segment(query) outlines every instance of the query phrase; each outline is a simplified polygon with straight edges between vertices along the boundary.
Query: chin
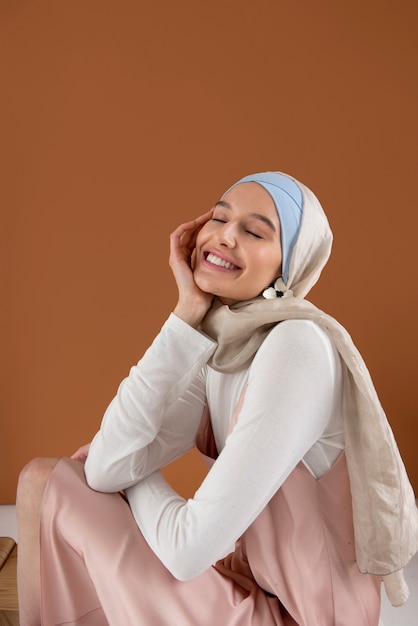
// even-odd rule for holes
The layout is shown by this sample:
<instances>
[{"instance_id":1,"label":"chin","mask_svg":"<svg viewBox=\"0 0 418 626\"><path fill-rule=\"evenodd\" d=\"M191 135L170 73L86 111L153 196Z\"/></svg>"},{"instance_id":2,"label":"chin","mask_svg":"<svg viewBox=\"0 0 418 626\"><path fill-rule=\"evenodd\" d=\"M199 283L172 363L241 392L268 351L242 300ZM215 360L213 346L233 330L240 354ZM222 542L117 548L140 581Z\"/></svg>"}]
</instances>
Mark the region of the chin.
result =
<instances>
[{"instance_id":1,"label":"chin","mask_svg":"<svg viewBox=\"0 0 418 626\"><path fill-rule=\"evenodd\" d=\"M214 295L217 295L214 290L213 287L213 282L205 276L201 276L198 272L194 272L194 279L195 283L200 290L206 293Z\"/></svg>"},{"instance_id":2,"label":"chin","mask_svg":"<svg viewBox=\"0 0 418 626\"><path fill-rule=\"evenodd\" d=\"M228 306L232 306L235 304L236 304L242 300L238 300L230 298L225 298L221 296L218 296L219 301L223 304Z\"/></svg>"}]
</instances>

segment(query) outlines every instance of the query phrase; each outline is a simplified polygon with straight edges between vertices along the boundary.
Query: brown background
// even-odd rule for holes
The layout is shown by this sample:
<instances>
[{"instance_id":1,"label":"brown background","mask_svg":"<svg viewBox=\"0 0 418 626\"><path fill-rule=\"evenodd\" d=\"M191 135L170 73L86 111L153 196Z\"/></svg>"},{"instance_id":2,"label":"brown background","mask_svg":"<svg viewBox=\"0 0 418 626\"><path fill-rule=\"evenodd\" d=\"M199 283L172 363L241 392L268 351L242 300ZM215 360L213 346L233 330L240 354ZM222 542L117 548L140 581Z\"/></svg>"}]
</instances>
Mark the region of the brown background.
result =
<instances>
[{"instance_id":1,"label":"brown background","mask_svg":"<svg viewBox=\"0 0 418 626\"><path fill-rule=\"evenodd\" d=\"M222 0L200 1L86 0L48 1L0 0L2 339L0 459L0 502L14 502L18 470L33 456L69 454L92 437L121 379L141 356L173 306L176 292L167 264L169 233L178 223L206 210L236 178L256 170L277 169L289 172L310 186L322 201L335 233L334 255L311 299L348 327L367 362L396 435L414 486L418 489L416 396L417 294L416 288L418 99L417 5L415 0L315 0ZM193 455L167 472L181 491L189 495L203 470Z\"/></svg>"}]
</instances>

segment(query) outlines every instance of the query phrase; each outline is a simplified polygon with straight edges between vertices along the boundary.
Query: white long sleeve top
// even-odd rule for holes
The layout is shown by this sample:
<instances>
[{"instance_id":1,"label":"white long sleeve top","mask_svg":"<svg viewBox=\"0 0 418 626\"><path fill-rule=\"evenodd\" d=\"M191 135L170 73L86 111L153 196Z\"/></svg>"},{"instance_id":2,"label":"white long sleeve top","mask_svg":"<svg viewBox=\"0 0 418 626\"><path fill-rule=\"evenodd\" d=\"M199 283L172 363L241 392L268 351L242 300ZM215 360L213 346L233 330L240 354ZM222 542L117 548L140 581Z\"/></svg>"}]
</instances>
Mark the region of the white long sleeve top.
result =
<instances>
[{"instance_id":1,"label":"white long sleeve top","mask_svg":"<svg viewBox=\"0 0 418 626\"><path fill-rule=\"evenodd\" d=\"M93 489L109 493L125 489L136 522L151 548L173 575L180 580L188 580L198 575L232 550L235 542L256 518L298 463L302 461L315 477L323 475L338 457L343 447L342 400L342 379L340 359L326 332L312 321L292 320L281 322L268 335L248 368L237 373L220 373L206 365L216 346L213 340L194 329L172 314L146 353L121 384L103 419L100 429L93 440L85 467L87 481ZM206 403L209 407L214 435L219 455L193 498L185 500L166 481L160 469L192 448ZM229 433L233 412L244 389L245 396L236 425Z\"/></svg>"}]
</instances>

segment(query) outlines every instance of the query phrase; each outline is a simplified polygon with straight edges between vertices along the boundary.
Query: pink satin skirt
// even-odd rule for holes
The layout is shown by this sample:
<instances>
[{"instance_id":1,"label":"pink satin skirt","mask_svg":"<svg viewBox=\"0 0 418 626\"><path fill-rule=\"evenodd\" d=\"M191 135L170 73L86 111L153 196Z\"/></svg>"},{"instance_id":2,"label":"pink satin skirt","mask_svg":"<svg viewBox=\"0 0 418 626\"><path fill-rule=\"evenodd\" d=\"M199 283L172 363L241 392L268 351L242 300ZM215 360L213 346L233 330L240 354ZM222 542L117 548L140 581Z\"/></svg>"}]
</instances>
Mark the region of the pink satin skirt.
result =
<instances>
[{"instance_id":1,"label":"pink satin skirt","mask_svg":"<svg viewBox=\"0 0 418 626\"><path fill-rule=\"evenodd\" d=\"M128 504L119 494L103 494L91 490L86 483L82 464L63 458L53 470L46 488L41 519L41 551L42 625L47 626L69 625L86 626L328 626L379 626L381 579L358 572L355 558L350 489L344 453L332 467L320 480L315 480L302 463L298 465L238 543L234 552L193 580L185 582L177 581L149 548L135 522Z\"/></svg>"},{"instance_id":2,"label":"pink satin skirt","mask_svg":"<svg viewBox=\"0 0 418 626\"><path fill-rule=\"evenodd\" d=\"M195 579L185 582L177 581L149 548L137 526L127 503L119 494L104 494L93 491L86 485L82 463L63 458L53 470L45 492L41 523L41 568L42 626L74 625L81 626L211 626L218 624L225 626L290 626L296 624L281 607L279 601L261 589L253 578L247 563L238 553L219 569L212 567Z\"/></svg>"}]
</instances>

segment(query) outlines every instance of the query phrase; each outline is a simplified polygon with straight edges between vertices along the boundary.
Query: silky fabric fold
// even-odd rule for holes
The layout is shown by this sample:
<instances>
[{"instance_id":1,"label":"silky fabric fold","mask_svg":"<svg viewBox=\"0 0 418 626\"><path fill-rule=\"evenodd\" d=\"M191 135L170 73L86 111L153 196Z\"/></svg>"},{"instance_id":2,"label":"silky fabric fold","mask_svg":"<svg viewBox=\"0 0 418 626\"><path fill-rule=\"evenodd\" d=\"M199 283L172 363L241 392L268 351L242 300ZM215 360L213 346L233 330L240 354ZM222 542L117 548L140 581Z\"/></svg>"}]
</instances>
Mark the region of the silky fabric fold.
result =
<instances>
[{"instance_id":1,"label":"silky fabric fold","mask_svg":"<svg viewBox=\"0 0 418 626\"><path fill-rule=\"evenodd\" d=\"M314 194L300 182L293 179L299 186L303 195L303 215L299 234L290 259L287 287L284 297L267 300L261 297L229 307L215 299L200 327L201 331L214 339L218 345L209 363L213 369L224 372L237 371L247 366L270 331L276 324L288 319L304 319L313 321L326 329L340 354L344 372L344 420L345 450L352 495L357 564L361 572L383 576L387 594L393 605L402 605L407 599L409 593L401 571L418 549L418 515L414 494L390 426L379 400L368 370L349 334L339 322L306 300L305 296L317 281L331 251L332 233L323 209Z\"/></svg>"}]
</instances>

